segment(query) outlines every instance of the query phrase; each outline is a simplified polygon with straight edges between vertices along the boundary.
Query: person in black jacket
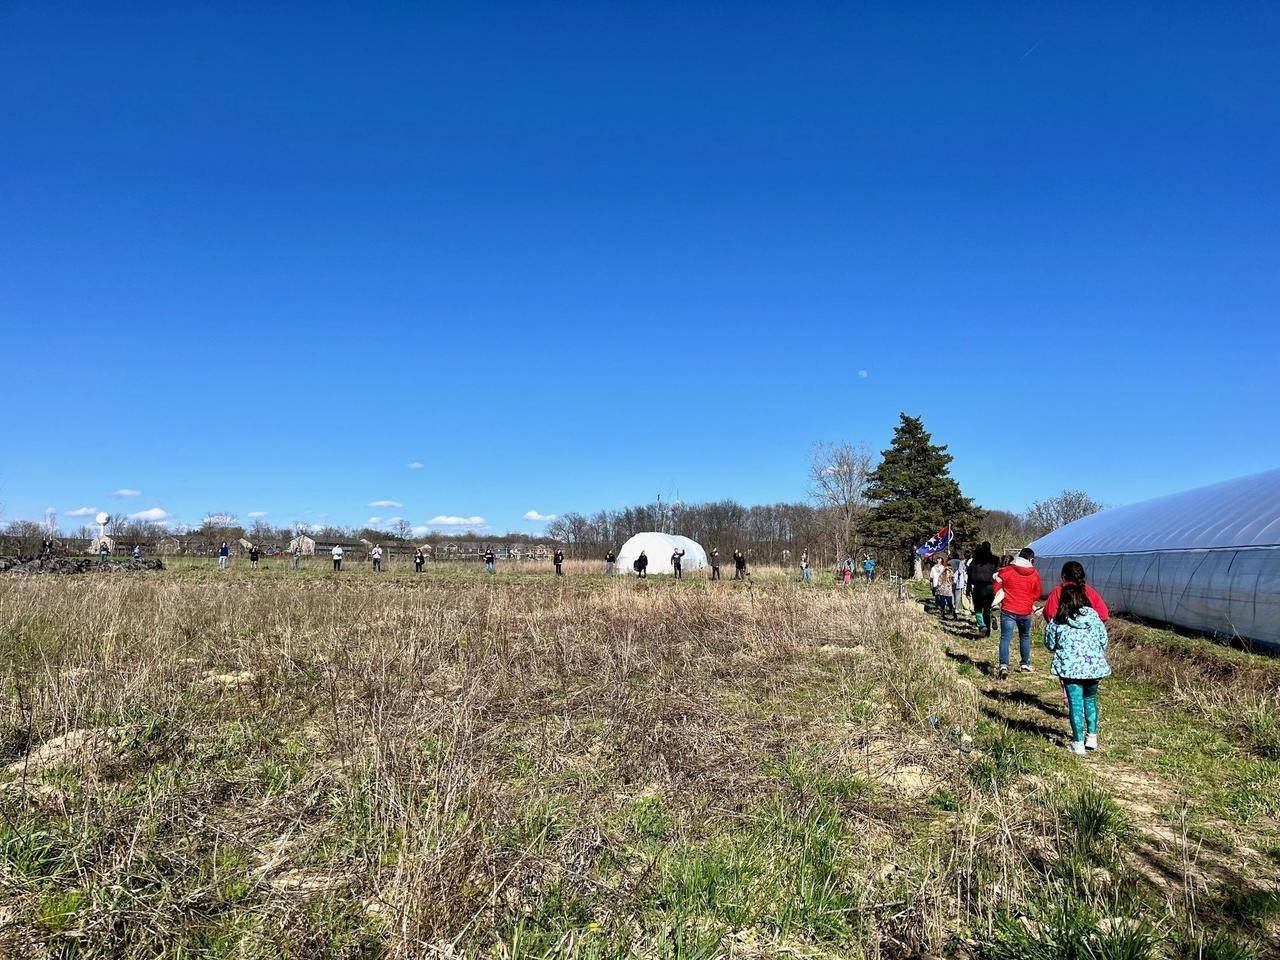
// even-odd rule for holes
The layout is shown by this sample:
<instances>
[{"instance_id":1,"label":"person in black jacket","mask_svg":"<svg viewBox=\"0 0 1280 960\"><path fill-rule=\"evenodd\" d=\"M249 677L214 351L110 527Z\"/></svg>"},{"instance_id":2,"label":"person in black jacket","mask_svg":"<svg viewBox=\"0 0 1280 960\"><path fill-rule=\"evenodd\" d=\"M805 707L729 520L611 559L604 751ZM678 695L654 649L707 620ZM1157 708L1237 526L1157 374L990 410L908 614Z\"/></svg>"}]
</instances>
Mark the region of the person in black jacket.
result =
<instances>
[{"instance_id":1,"label":"person in black jacket","mask_svg":"<svg viewBox=\"0 0 1280 960\"><path fill-rule=\"evenodd\" d=\"M681 548L676 548L673 552L671 559L673 571L673 575L675 579L682 579L682 559L686 552Z\"/></svg>"},{"instance_id":2,"label":"person in black jacket","mask_svg":"<svg viewBox=\"0 0 1280 960\"><path fill-rule=\"evenodd\" d=\"M611 549L606 553L605 562L605 575L614 575L616 568L616 555Z\"/></svg>"},{"instance_id":3,"label":"person in black jacket","mask_svg":"<svg viewBox=\"0 0 1280 960\"><path fill-rule=\"evenodd\" d=\"M989 637L991 633L992 604L995 593L994 578L1000 567L999 562L993 553L989 542L985 541L978 546L968 564L966 593L969 597L973 606L976 624L982 637Z\"/></svg>"},{"instance_id":4,"label":"person in black jacket","mask_svg":"<svg viewBox=\"0 0 1280 960\"><path fill-rule=\"evenodd\" d=\"M642 550L635 562L634 566L640 578L647 578L647 571L648 561L647 554Z\"/></svg>"},{"instance_id":5,"label":"person in black jacket","mask_svg":"<svg viewBox=\"0 0 1280 960\"><path fill-rule=\"evenodd\" d=\"M252 569L258 569L260 553L257 545L252 545L249 552L249 556Z\"/></svg>"},{"instance_id":6,"label":"person in black jacket","mask_svg":"<svg viewBox=\"0 0 1280 960\"><path fill-rule=\"evenodd\" d=\"M718 580L722 578L720 572L721 566L719 553L717 548L713 548L710 557L711 574L710 577L711 580Z\"/></svg>"},{"instance_id":7,"label":"person in black jacket","mask_svg":"<svg viewBox=\"0 0 1280 960\"><path fill-rule=\"evenodd\" d=\"M555 573L558 577L563 575L562 565L564 561L564 555L562 549L557 549L554 554L553 561L555 569Z\"/></svg>"},{"instance_id":8,"label":"person in black jacket","mask_svg":"<svg viewBox=\"0 0 1280 960\"><path fill-rule=\"evenodd\" d=\"M744 579L747 573L747 566L745 557L740 550L735 550L733 556L735 568L734 580L740 580Z\"/></svg>"},{"instance_id":9,"label":"person in black jacket","mask_svg":"<svg viewBox=\"0 0 1280 960\"><path fill-rule=\"evenodd\" d=\"M414 557L414 563L415 573L422 573L425 560L425 554L421 547L418 547L415 552Z\"/></svg>"}]
</instances>

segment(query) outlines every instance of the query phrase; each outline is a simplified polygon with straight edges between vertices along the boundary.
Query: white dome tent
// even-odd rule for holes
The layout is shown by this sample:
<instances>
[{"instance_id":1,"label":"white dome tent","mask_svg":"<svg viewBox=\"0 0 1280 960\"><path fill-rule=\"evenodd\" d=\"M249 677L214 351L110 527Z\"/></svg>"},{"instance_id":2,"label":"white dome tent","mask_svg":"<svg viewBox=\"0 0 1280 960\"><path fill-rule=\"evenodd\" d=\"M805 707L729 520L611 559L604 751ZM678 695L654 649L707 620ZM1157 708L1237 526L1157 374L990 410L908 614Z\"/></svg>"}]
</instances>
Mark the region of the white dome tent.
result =
<instances>
[{"instance_id":1,"label":"white dome tent","mask_svg":"<svg viewBox=\"0 0 1280 960\"><path fill-rule=\"evenodd\" d=\"M708 566L707 555L703 547L695 541L686 537L654 532L645 532L634 535L623 544L617 556L616 573L621 574L634 574L633 563L642 551L646 553L648 561L647 574L652 575L670 575L673 571L671 560L673 552L678 548L686 551L682 561L682 573L704 569Z\"/></svg>"}]
</instances>

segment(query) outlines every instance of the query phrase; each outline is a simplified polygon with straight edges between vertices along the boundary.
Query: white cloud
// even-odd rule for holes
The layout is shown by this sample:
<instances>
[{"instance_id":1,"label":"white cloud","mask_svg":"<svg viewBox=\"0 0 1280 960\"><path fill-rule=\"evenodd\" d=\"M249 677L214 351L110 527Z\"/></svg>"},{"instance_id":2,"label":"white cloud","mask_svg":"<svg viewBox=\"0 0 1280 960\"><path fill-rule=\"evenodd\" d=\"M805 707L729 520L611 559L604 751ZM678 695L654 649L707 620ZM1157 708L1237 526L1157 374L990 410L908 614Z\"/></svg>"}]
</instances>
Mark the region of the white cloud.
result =
<instances>
[{"instance_id":1,"label":"white cloud","mask_svg":"<svg viewBox=\"0 0 1280 960\"><path fill-rule=\"evenodd\" d=\"M403 506L402 503L392 500L377 500L368 503L367 506L379 508L399 508Z\"/></svg>"},{"instance_id":2,"label":"white cloud","mask_svg":"<svg viewBox=\"0 0 1280 960\"><path fill-rule=\"evenodd\" d=\"M375 527L381 523L382 523L382 518L378 516L374 516L366 519L364 526L369 527Z\"/></svg>"},{"instance_id":3,"label":"white cloud","mask_svg":"<svg viewBox=\"0 0 1280 960\"><path fill-rule=\"evenodd\" d=\"M259 518L267 516L267 511L251 511L246 515L250 518Z\"/></svg>"},{"instance_id":4,"label":"white cloud","mask_svg":"<svg viewBox=\"0 0 1280 960\"><path fill-rule=\"evenodd\" d=\"M431 527L424 525L420 525L412 527L412 535L416 537L420 537L425 535L430 532Z\"/></svg>"},{"instance_id":5,"label":"white cloud","mask_svg":"<svg viewBox=\"0 0 1280 960\"><path fill-rule=\"evenodd\" d=\"M129 515L129 519L144 522L158 522L164 520L168 517L167 511L159 507L154 507L149 509L137 512Z\"/></svg>"},{"instance_id":6,"label":"white cloud","mask_svg":"<svg viewBox=\"0 0 1280 960\"><path fill-rule=\"evenodd\" d=\"M82 506L66 512L64 516L73 517L79 517L96 515L98 511L96 507Z\"/></svg>"},{"instance_id":7,"label":"white cloud","mask_svg":"<svg viewBox=\"0 0 1280 960\"><path fill-rule=\"evenodd\" d=\"M405 518L398 516L394 516L383 519L384 524L391 526L400 522Z\"/></svg>"},{"instance_id":8,"label":"white cloud","mask_svg":"<svg viewBox=\"0 0 1280 960\"><path fill-rule=\"evenodd\" d=\"M418 461L414 461L407 464L408 469L424 469L424 464Z\"/></svg>"},{"instance_id":9,"label":"white cloud","mask_svg":"<svg viewBox=\"0 0 1280 960\"><path fill-rule=\"evenodd\" d=\"M523 515L523 519L527 521L540 522L549 522L557 519L557 514L542 514L535 510L531 509Z\"/></svg>"},{"instance_id":10,"label":"white cloud","mask_svg":"<svg viewBox=\"0 0 1280 960\"><path fill-rule=\"evenodd\" d=\"M488 524L483 516L473 516L469 517L448 515L438 515L427 522L431 527L454 526L484 527Z\"/></svg>"},{"instance_id":11,"label":"white cloud","mask_svg":"<svg viewBox=\"0 0 1280 960\"><path fill-rule=\"evenodd\" d=\"M110 494L110 496L120 498L133 498L141 496L141 491L136 489L126 488L120 488Z\"/></svg>"},{"instance_id":12,"label":"white cloud","mask_svg":"<svg viewBox=\"0 0 1280 960\"><path fill-rule=\"evenodd\" d=\"M856 372L859 379L866 379L869 375L868 371L864 369L861 369Z\"/></svg>"}]
</instances>

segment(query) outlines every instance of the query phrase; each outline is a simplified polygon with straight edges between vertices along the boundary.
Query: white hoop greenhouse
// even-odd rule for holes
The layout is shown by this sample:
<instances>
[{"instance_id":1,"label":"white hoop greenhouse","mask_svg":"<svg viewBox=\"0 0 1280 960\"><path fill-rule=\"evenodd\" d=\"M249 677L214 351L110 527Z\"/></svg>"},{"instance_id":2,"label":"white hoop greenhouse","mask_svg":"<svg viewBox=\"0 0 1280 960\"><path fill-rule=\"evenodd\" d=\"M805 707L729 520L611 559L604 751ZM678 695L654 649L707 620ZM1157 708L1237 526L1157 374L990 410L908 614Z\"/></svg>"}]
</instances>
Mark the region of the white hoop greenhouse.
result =
<instances>
[{"instance_id":1,"label":"white hoop greenhouse","mask_svg":"<svg viewBox=\"0 0 1280 960\"><path fill-rule=\"evenodd\" d=\"M1280 649L1280 473L1279 469L1100 512L1066 525L1034 542L1036 562L1047 589L1058 583L1063 562L1075 559L1084 565L1089 582L1098 589L1110 608L1184 627L1248 639Z\"/></svg>"}]
</instances>

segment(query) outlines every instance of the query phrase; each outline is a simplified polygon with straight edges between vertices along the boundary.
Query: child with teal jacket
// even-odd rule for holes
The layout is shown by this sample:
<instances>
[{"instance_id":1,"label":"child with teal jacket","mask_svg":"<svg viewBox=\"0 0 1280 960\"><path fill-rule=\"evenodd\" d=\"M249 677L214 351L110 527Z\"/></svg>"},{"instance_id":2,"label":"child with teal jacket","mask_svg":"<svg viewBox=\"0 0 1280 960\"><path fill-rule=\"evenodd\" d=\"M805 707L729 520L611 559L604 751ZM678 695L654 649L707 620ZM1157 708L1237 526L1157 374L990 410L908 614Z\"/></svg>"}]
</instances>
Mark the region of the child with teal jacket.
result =
<instances>
[{"instance_id":1,"label":"child with teal jacket","mask_svg":"<svg viewBox=\"0 0 1280 960\"><path fill-rule=\"evenodd\" d=\"M1063 586L1057 612L1046 628L1044 638L1045 646L1054 653L1052 672L1062 679L1069 701L1072 738L1069 748L1074 754L1083 755L1088 749L1097 749L1097 697L1099 680L1111 674L1111 669L1106 657L1108 638L1105 625L1092 607L1082 584L1067 583Z\"/></svg>"}]
</instances>

